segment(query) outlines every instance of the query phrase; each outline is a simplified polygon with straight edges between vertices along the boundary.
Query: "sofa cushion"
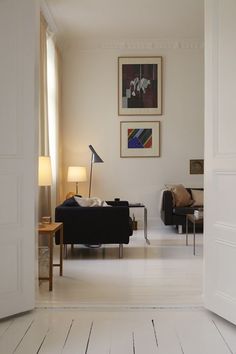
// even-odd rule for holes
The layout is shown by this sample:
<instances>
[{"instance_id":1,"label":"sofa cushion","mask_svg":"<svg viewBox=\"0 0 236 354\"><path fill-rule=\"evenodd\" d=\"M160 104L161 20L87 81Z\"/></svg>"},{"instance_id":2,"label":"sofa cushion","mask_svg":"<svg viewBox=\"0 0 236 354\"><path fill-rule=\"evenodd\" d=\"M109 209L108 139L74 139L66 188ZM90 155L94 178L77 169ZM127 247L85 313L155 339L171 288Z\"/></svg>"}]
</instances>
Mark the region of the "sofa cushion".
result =
<instances>
[{"instance_id":1,"label":"sofa cushion","mask_svg":"<svg viewBox=\"0 0 236 354\"><path fill-rule=\"evenodd\" d=\"M203 190L201 190L191 189L191 191L193 202L192 206L198 206L202 207L203 205L204 200L203 202L204 193Z\"/></svg>"},{"instance_id":2,"label":"sofa cushion","mask_svg":"<svg viewBox=\"0 0 236 354\"><path fill-rule=\"evenodd\" d=\"M193 201L191 198L191 196L187 189L181 184L177 185L173 185L170 189L172 193L174 202L174 206L179 207L183 207L191 205Z\"/></svg>"}]
</instances>

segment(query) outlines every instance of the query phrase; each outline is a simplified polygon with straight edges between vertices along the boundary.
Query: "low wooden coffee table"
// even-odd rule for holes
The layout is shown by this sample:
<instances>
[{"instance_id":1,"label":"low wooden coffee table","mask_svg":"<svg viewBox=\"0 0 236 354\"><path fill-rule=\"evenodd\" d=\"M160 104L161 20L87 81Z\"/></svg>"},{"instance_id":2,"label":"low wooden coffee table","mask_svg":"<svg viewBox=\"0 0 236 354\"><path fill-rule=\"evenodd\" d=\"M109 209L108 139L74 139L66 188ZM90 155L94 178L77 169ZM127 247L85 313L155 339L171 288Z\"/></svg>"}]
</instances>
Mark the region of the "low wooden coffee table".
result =
<instances>
[{"instance_id":1,"label":"low wooden coffee table","mask_svg":"<svg viewBox=\"0 0 236 354\"><path fill-rule=\"evenodd\" d=\"M186 245L188 245L188 227L190 221L193 225L193 253L195 256L195 244L196 228L196 224L203 224L204 216L202 211L201 211L197 214L199 215L191 214L187 214L186 217Z\"/></svg>"}]
</instances>

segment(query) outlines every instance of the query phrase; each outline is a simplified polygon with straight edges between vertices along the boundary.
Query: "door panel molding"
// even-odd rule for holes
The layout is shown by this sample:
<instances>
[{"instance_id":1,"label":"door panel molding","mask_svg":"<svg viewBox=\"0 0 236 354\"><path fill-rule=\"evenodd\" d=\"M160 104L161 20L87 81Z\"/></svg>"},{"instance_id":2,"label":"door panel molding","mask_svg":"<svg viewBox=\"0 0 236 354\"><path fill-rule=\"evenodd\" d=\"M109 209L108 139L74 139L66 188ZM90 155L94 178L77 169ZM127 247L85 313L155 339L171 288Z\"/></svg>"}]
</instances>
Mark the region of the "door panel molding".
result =
<instances>
[{"instance_id":1,"label":"door panel molding","mask_svg":"<svg viewBox=\"0 0 236 354\"><path fill-rule=\"evenodd\" d=\"M38 103L39 39L39 5L37 0L11 0L7 1L0 1L0 35L1 57L0 75L2 79L0 84L0 191L2 208L0 210L0 273L1 277L0 298L0 318L6 317L33 309L35 302L35 252L36 230L37 172L37 159L38 155L37 146L39 107Z\"/></svg>"},{"instance_id":2,"label":"door panel molding","mask_svg":"<svg viewBox=\"0 0 236 354\"><path fill-rule=\"evenodd\" d=\"M236 324L236 283L231 269L236 269L236 220L235 216L236 184L236 141L235 137L236 125L236 101L234 96L236 89L236 73L235 69L236 53L235 33L236 29L235 19L236 15L236 2L231 0L205 0L205 143L204 208L205 217L204 222L204 294L205 306L219 315Z\"/></svg>"}]
</instances>

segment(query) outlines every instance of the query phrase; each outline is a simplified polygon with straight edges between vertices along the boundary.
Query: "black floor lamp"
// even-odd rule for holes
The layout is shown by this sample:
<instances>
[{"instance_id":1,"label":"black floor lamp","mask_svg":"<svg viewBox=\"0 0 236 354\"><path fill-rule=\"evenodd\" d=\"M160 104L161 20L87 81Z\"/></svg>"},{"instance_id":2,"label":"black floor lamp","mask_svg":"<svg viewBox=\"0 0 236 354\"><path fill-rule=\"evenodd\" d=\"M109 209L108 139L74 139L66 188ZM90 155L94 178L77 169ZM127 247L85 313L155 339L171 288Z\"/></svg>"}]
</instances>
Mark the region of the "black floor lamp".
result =
<instances>
[{"instance_id":1,"label":"black floor lamp","mask_svg":"<svg viewBox=\"0 0 236 354\"><path fill-rule=\"evenodd\" d=\"M89 147L92 153L91 157L90 172L89 190L89 198L91 195L91 189L92 177L92 173L93 163L102 163L104 162L96 152L92 145L89 145Z\"/></svg>"}]
</instances>

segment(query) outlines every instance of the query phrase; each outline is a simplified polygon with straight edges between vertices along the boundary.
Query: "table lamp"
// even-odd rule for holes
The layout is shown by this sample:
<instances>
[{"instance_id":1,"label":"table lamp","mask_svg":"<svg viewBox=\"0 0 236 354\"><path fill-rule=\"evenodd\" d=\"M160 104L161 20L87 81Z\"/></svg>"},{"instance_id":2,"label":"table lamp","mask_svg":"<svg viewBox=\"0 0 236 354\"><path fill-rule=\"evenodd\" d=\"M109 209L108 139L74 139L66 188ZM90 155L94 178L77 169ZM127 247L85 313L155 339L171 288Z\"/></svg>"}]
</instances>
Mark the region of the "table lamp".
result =
<instances>
[{"instance_id":1,"label":"table lamp","mask_svg":"<svg viewBox=\"0 0 236 354\"><path fill-rule=\"evenodd\" d=\"M76 194L78 194L79 190L78 186L79 182L86 182L87 180L86 168L85 167L77 166L72 166L68 167L67 181L70 182L75 182L76 186Z\"/></svg>"},{"instance_id":2,"label":"table lamp","mask_svg":"<svg viewBox=\"0 0 236 354\"><path fill-rule=\"evenodd\" d=\"M41 186L51 186L52 184L52 173L51 164L51 160L49 156L39 156L38 173L38 185Z\"/></svg>"}]
</instances>

